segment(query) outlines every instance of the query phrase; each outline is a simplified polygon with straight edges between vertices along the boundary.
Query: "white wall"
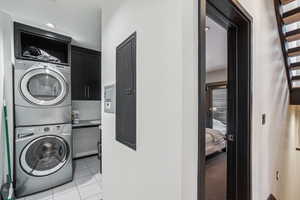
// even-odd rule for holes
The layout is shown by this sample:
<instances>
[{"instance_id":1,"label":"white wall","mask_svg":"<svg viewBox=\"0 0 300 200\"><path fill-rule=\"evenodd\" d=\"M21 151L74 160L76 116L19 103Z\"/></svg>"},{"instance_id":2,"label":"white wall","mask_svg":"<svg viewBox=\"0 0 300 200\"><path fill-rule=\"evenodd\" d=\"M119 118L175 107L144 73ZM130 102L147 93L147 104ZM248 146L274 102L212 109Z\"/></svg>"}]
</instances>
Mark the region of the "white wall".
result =
<instances>
[{"instance_id":1,"label":"white wall","mask_svg":"<svg viewBox=\"0 0 300 200\"><path fill-rule=\"evenodd\" d=\"M0 45L0 115L0 134L1 132L0 139L0 147L1 145L0 154L0 185L4 183L4 173L5 175L4 166L4 162L5 142L4 144L5 139L3 135L3 130L2 132L3 124L3 107L2 107L4 99L4 45ZM3 13L0 13L0 27L3 27L3 24L6 18ZM4 36L3 29L0 29L0 44L3 44L4 42Z\"/></svg>"},{"instance_id":2,"label":"white wall","mask_svg":"<svg viewBox=\"0 0 300 200\"><path fill-rule=\"evenodd\" d=\"M206 74L206 83L211 83L216 82L227 81L227 69L222 69L220 70L208 72Z\"/></svg>"},{"instance_id":3,"label":"white wall","mask_svg":"<svg viewBox=\"0 0 300 200\"><path fill-rule=\"evenodd\" d=\"M73 44L80 46L97 50L101 50L101 31L100 29L101 25L99 22L101 18L100 0L86 0L82 1L66 0L47 0L43 1L37 0L0 0L0 11L4 11L11 15L14 20L20 22L52 31L70 36L73 38ZM47 23L51 23L55 25L55 29L52 29L46 26Z\"/></svg>"},{"instance_id":4,"label":"white wall","mask_svg":"<svg viewBox=\"0 0 300 200\"><path fill-rule=\"evenodd\" d=\"M103 125L103 161L104 199L109 200L123 199L138 200L160 199L165 200L196 199L197 155L197 109L193 109L197 106L196 65L197 45L196 36L197 31L196 18L196 1L184 0L116 0L103 2L102 33L102 82L104 86L115 82L115 48L132 33L137 30L137 152L133 151L115 141L115 115L103 113L102 119Z\"/></svg>"},{"instance_id":5,"label":"white wall","mask_svg":"<svg viewBox=\"0 0 300 200\"><path fill-rule=\"evenodd\" d=\"M287 143L286 138L289 137L287 132L288 120L288 114L289 94L281 48L278 33L273 2L272 0L267 0L263 1L259 0L239 0L244 7L248 10L253 17L253 79L252 84L253 88L252 101L252 173L252 182L253 200L260 200L267 199L268 194L273 193L278 199L287 200L293 200L291 199L280 198L280 187L285 183L283 173L279 182L275 180L275 174L278 169L281 173L287 167L284 162L287 148ZM266 112L266 125L261 125L261 115Z\"/></svg>"},{"instance_id":6,"label":"white wall","mask_svg":"<svg viewBox=\"0 0 300 200\"><path fill-rule=\"evenodd\" d=\"M12 42L13 42L12 37L13 29L11 17L6 14L0 11L0 69L0 77L1 75L0 84L0 109L1 113L0 122L0 131L1 129L0 142L1 146L0 153L1 151L0 158L0 184L4 179L7 172L6 153L3 130L4 123L2 118L3 116L2 107L3 109L3 100L4 98L8 108L8 127L10 143L11 157L13 159L13 151L12 153L13 147L13 122L12 91L12 59L13 55Z\"/></svg>"},{"instance_id":7,"label":"white wall","mask_svg":"<svg viewBox=\"0 0 300 200\"><path fill-rule=\"evenodd\" d=\"M196 200L197 116L197 93L196 80L197 50L195 45L197 41L195 34L197 30L195 6L193 1L169 0L152 1L140 0L117 0L105 2L103 6L103 49L102 72L103 86L115 82L115 49L117 45L133 32L137 31L138 38L137 59L137 114L138 118L137 133L137 152L132 151L115 141L115 116L110 114L103 114L104 182L104 198L108 200L123 199L169 199ZM252 134L252 180L253 200L264 200L271 193L282 199L283 193L280 189L285 182L284 163L287 150L288 104L289 96L282 56L275 18L272 0L263 1L259 0L239 0L253 17L253 87ZM261 116L265 112L268 119L266 125L261 126ZM280 181L275 181L275 175L278 169L282 174Z\"/></svg>"},{"instance_id":8,"label":"white wall","mask_svg":"<svg viewBox=\"0 0 300 200\"><path fill-rule=\"evenodd\" d=\"M299 145L297 141L300 141L300 106L290 106L289 113L290 118L289 119L289 130L286 134L285 141L287 142L288 146L284 160L285 166L282 173L283 177L282 186L279 192L280 196L280 199L297 200L299 199L300 193L299 186L300 188L300 181L298 173L300 166L300 152L296 150L297 146L299 149Z\"/></svg>"},{"instance_id":9,"label":"white wall","mask_svg":"<svg viewBox=\"0 0 300 200\"><path fill-rule=\"evenodd\" d=\"M197 176L198 164L197 166L198 158L198 1L190 0L182 0L182 29L183 33L182 38L183 39L182 50L183 58L182 63L183 71L182 69L183 83L183 108L183 114L182 118L183 122L182 137L182 175L182 193L181 200L197 200Z\"/></svg>"}]
</instances>

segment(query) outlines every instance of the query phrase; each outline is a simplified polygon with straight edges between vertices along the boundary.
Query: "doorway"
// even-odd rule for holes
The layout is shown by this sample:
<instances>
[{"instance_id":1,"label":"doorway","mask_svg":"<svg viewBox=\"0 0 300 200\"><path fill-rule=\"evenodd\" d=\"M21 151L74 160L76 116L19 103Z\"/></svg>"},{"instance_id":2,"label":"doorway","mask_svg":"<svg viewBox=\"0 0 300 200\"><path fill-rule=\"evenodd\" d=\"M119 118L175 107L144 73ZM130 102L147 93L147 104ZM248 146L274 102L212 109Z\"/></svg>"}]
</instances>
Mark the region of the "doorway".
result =
<instances>
[{"instance_id":1,"label":"doorway","mask_svg":"<svg viewBox=\"0 0 300 200\"><path fill-rule=\"evenodd\" d=\"M227 30L216 22L211 18L207 16L206 19L206 91L206 111L205 146L205 185L206 183L205 192L205 200L225 200L227 193L227 140L227 129L228 101L227 103L228 95L227 87L228 65L228 37Z\"/></svg>"},{"instance_id":2,"label":"doorway","mask_svg":"<svg viewBox=\"0 0 300 200\"><path fill-rule=\"evenodd\" d=\"M252 18L240 4L232 0L199 0L199 107L198 116L199 114L198 169L198 200L251 200L251 89L251 39ZM215 23L226 31L226 48L224 53L226 54L226 78L222 80L212 82L208 82L207 71L211 67L207 65L207 53L212 44L207 44L207 40L210 28L208 23ZM213 151L207 150L209 138L217 142L220 147L214 147ZM221 60L216 50L215 60Z\"/></svg>"}]
</instances>

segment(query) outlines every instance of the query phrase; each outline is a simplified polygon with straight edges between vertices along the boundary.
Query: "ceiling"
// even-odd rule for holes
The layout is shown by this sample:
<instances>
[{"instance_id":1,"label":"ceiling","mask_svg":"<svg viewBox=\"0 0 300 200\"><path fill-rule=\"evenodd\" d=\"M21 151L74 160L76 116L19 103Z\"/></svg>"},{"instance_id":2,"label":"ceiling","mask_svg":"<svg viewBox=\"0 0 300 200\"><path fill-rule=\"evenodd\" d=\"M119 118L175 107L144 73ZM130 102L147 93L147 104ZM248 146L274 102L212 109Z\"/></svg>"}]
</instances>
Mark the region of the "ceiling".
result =
<instances>
[{"instance_id":1,"label":"ceiling","mask_svg":"<svg viewBox=\"0 0 300 200\"><path fill-rule=\"evenodd\" d=\"M208 17L207 18L207 27L210 27L209 28L206 32L206 71L209 72L220 70L227 68L227 30L225 29L221 26Z\"/></svg>"},{"instance_id":2,"label":"ceiling","mask_svg":"<svg viewBox=\"0 0 300 200\"><path fill-rule=\"evenodd\" d=\"M70 36L73 38L73 43L80 46L97 50L101 50L101 15L100 0L0 0L0 11L3 11L11 15L14 20L24 23ZM56 27L52 29L46 26L47 23L52 23Z\"/></svg>"}]
</instances>

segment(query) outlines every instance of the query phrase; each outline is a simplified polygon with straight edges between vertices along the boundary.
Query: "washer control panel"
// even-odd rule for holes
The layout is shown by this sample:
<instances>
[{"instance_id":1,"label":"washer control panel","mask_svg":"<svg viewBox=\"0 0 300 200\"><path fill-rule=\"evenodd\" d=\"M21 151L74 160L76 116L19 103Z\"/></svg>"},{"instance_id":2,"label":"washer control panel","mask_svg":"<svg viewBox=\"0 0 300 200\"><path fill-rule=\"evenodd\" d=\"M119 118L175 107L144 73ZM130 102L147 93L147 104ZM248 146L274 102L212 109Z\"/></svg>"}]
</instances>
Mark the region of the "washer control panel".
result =
<instances>
[{"instance_id":1,"label":"washer control panel","mask_svg":"<svg viewBox=\"0 0 300 200\"><path fill-rule=\"evenodd\" d=\"M71 134L72 126L71 124L60 124L58 125L52 125L28 127L16 128L16 137L19 139L26 138L38 135L42 135L61 134Z\"/></svg>"}]
</instances>

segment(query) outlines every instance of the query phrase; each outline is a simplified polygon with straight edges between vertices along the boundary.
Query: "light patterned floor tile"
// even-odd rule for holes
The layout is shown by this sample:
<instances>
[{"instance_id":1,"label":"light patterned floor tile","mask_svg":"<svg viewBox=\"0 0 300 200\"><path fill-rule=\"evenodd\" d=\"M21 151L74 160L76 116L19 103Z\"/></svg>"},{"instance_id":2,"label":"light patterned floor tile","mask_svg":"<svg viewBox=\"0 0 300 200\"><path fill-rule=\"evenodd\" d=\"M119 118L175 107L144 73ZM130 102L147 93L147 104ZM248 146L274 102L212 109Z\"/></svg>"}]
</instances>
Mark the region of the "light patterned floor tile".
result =
<instances>
[{"instance_id":1,"label":"light patterned floor tile","mask_svg":"<svg viewBox=\"0 0 300 200\"><path fill-rule=\"evenodd\" d=\"M95 178L91 176L92 177L86 177L76 180L76 185L78 188L87 186L93 184L98 184L96 178Z\"/></svg>"},{"instance_id":2,"label":"light patterned floor tile","mask_svg":"<svg viewBox=\"0 0 300 200\"><path fill-rule=\"evenodd\" d=\"M95 182L88 185L83 185L79 187L78 188L80 195L82 199L85 199L91 196L97 195L101 193L101 189L98 184L97 184L95 180L93 181Z\"/></svg>"},{"instance_id":3,"label":"light patterned floor tile","mask_svg":"<svg viewBox=\"0 0 300 200\"><path fill-rule=\"evenodd\" d=\"M56 194L57 195L61 193L65 193L73 190L76 189L76 185L75 182L72 182L65 184L61 186L57 187L53 189L53 194Z\"/></svg>"},{"instance_id":4,"label":"light patterned floor tile","mask_svg":"<svg viewBox=\"0 0 300 200\"><path fill-rule=\"evenodd\" d=\"M57 193L53 195L53 200L81 200L80 195L77 189L73 189L66 192L62 193Z\"/></svg>"},{"instance_id":5,"label":"light patterned floor tile","mask_svg":"<svg viewBox=\"0 0 300 200\"><path fill-rule=\"evenodd\" d=\"M101 200L101 199L100 195L95 195L90 197L89 197L83 200Z\"/></svg>"},{"instance_id":6,"label":"light patterned floor tile","mask_svg":"<svg viewBox=\"0 0 300 200\"><path fill-rule=\"evenodd\" d=\"M53 192L52 190L48 190L40 193L35 194L25 197L25 200L52 200L53 198Z\"/></svg>"},{"instance_id":7,"label":"light patterned floor tile","mask_svg":"<svg viewBox=\"0 0 300 200\"><path fill-rule=\"evenodd\" d=\"M81 177L91 176L92 174L88 168L83 168L85 169L81 169L75 170L74 177L75 181L77 179L83 178Z\"/></svg>"},{"instance_id":8,"label":"light patterned floor tile","mask_svg":"<svg viewBox=\"0 0 300 200\"><path fill-rule=\"evenodd\" d=\"M94 157L90 157L74 161L74 178L73 182L69 183L63 185L50 190L23 198L17 199L18 200L99 200L103 199L102 194L102 176L99 172L100 162L97 158L97 156L92 156Z\"/></svg>"}]
</instances>

